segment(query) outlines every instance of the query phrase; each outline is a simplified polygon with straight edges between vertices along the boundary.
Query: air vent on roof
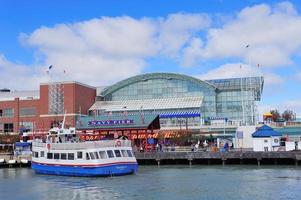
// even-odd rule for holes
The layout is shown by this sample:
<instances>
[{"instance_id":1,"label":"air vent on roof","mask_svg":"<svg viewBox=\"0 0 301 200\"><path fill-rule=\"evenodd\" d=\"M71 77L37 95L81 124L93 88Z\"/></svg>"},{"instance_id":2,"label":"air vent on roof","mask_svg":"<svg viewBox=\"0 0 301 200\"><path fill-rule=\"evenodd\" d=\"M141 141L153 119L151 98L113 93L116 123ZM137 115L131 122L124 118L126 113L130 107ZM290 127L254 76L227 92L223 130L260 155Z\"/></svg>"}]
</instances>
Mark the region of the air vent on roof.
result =
<instances>
[{"instance_id":1,"label":"air vent on roof","mask_svg":"<svg viewBox=\"0 0 301 200\"><path fill-rule=\"evenodd\" d=\"M2 89L0 89L0 92L10 92L10 89L4 88Z\"/></svg>"}]
</instances>

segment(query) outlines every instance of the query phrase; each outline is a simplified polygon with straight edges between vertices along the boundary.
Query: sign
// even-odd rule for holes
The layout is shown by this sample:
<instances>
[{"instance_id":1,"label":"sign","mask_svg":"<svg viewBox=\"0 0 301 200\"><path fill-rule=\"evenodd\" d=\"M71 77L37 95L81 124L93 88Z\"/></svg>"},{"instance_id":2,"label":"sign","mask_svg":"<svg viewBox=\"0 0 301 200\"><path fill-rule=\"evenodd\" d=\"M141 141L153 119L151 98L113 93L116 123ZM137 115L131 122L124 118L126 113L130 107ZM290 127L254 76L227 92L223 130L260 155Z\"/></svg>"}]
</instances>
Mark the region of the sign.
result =
<instances>
[{"instance_id":1,"label":"sign","mask_svg":"<svg viewBox=\"0 0 301 200\"><path fill-rule=\"evenodd\" d=\"M238 139L243 139L243 131L238 131L236 132L237 138Z\"/></svg>"},{"instance_id":2,"label":"sign","mask_svg":"<svg viewBox=\"0 0 301 200\"><path fill-rule=\"evenodd\" d=\"M88 126L106 126L123 125L129 125L134 124L134 120L128 119L124 120L96 120L90 121L88 122Z\"/></svg>"},{"instance_id":3,"label":"sign","mask_svg":"<svg viewBox=\"0 0 301 200\"><path fill-rule=\"evenodd\" d=\"M86 141L91 141L100 140L100 136L98 135L80 135L80 139Z\"/></svg>"},{"instance_id":4,"label":"sign","mask_svg":"<svg viewBox=\"0 0 301 200\"><path fill-rule=\"evenodd\" d=\"M275 147L280 146L280 138L278 137L273 137L271 138L272 140L272 147Z\"/></svg>"}]
</instances>

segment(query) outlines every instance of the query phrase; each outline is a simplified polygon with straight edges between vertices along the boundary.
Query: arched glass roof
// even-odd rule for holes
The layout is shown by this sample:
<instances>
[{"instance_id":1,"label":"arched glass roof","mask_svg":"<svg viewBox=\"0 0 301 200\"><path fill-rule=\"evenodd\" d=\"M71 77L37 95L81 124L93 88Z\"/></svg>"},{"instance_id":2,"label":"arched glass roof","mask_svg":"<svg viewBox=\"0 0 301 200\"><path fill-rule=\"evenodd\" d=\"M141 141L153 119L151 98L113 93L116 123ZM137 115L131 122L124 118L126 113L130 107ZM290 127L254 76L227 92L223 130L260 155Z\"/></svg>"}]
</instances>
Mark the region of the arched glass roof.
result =
<instances>
[{"instance_id":1,"label":"arched glass roof","mask_svg":"<svg viewBox=\"0 0 301 200\"><path fill-rule=\"evenodd\" d=\"M184 80L194 82L194 83L208 86L209 89L215 90L216 88L217 87L207 81L203 81L193 77L181 74L171 73L146 73L148 74L144 74L131 77L127 79L125 79L105 89L101 94L103 96L105 96L114 92L122 88L137 82L146 81L152 79L165 79L170 80L174 79L179 80Z\"/></svg>"}]
</instances>

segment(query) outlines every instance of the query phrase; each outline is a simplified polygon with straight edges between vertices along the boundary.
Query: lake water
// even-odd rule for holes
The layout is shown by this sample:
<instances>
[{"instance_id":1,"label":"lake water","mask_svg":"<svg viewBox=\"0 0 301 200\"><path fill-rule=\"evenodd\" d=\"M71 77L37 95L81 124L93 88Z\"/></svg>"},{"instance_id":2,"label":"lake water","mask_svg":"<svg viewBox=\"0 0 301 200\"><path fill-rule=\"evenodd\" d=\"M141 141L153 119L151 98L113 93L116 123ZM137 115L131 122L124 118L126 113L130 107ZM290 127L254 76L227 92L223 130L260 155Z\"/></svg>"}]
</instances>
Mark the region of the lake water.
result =
<instances>
[{"instance_id":1,"label":"lake water","mask_svg":"<svg viewBox=\"0 0 301 200\"><path fill-rule=\"evenodd\" d=\"M65 200L80 199L166 199L172 200L181 199L214 199L218 200L229 199L269 199L273 200L278 199L301 199L301 167L289 166L270 166L266 167L248 166L238 166L159 166L140 166L138 174L119 177L97 178L86 178L40 175L36 175L30 168L18 169L0 169L0 199L6 200L10 199L35 200L47 199L52 200L67 199Z\"/></svg>"}]
</instances>

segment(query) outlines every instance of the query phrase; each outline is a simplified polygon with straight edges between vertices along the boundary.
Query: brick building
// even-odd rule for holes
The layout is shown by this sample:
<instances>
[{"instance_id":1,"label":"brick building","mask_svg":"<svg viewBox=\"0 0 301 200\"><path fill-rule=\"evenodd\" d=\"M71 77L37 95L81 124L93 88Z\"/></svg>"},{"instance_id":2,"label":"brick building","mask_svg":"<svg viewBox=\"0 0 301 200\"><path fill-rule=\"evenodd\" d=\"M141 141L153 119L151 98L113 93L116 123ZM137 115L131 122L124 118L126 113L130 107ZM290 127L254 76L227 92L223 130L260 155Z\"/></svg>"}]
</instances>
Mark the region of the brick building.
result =
<instances>
[{"instance_id":1,"label":"brick building","mask_svg":"<svg viewBox=\"0 0 301 200\"><path fill-rule=\"evenodd\" d=\"M29 131L44 131L61 122L66 111L66 125L75 126L77 116L86 115L88 110L95 101L96 93L96 88L88 85L77 82L56 82L54 83L42 83L39 90L25 91L12 91L5 89L0 90L0 133L18 133L20 129L29 129Z\"/></svg>"}]
</instances>

